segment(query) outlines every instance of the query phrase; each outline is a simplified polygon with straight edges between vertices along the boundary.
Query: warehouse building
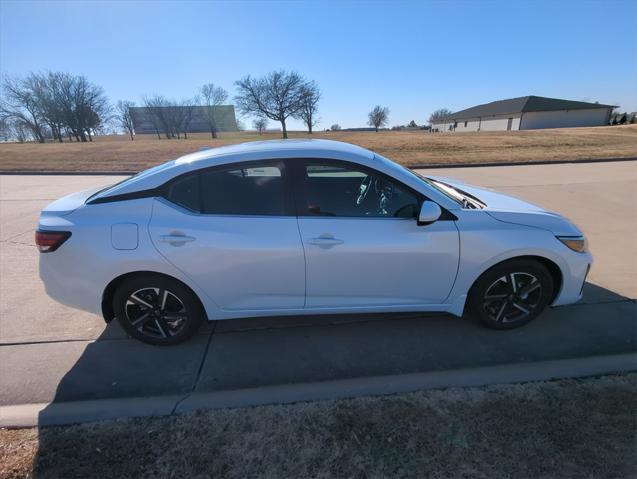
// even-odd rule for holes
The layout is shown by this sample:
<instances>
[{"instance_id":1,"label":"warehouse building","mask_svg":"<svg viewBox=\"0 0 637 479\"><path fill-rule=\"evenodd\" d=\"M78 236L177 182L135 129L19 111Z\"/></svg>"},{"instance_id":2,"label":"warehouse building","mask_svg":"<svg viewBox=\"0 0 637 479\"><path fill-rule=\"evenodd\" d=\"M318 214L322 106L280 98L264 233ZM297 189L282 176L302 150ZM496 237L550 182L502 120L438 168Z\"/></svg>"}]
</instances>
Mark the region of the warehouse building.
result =
<instances>
[{"instance_id":1,"label":"warehouse building","mask_svg":"<svg viewBox=\"0 0 637 479\"><path fill-rule=\"evenodd\" d=\"M215 120L218 132L236 132L238 129L234 107L233 105L222 105L213 107ZM148 108L142 107L130 107L130 112L136 134L156 134L155 123ZM205 106L194 106L192 112L192 119L188 128L188 133L206 132L210 131L207 113L209 108ZM168 106L164 107L153 107L154 110L158 110L159 117L167 117L171 114L171 110L180 109L184 110L190 107L176 106ZM183 117L185 113L181 114L177 111L177 116ZM158 125L161 132L162 127Z\"/></svg>"},{"instance_id":2,"label":"warehouse building","mask_svg":"<svg viewBox=\"0 0 637 479\"><path fill-rule=\"evenodd\" d=\"M476 106L453 113L441 119L432 122L432 129L445 132L450 131L460 132L481 131L499 131L575 127L586 127L607 125L614 106L595 103L557 99L535 96L526 96L517 98L502 100Z\"/></svg>"}]
</instances>

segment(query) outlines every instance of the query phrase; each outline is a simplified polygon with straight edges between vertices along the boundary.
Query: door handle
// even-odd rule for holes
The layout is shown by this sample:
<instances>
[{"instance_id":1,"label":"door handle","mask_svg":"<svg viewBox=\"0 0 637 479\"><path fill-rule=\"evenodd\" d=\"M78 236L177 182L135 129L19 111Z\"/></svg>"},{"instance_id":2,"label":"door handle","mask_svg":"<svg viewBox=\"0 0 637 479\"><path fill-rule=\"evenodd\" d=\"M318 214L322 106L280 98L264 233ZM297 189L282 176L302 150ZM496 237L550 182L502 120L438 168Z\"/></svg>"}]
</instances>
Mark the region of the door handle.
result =
<instances>
[{"instance_id":1,"label":"door handle","mask_svg":"<svg viewBox=\"0 0 637 479\"><path fill-rule=\"evenodd\" d=\"M196 238L191 236L181 235L176 235L164 235L160 236L160 242L168 243L173 244L183 244L189 242L195 241Z\"/></svg>"},{"instance_id":2,"label":"door handle","mask_svg":"<svg viewBox=\"0 0 637 479\"><path fill-rule=\"evenodd\" d=\"M312 245L325 246L333 246L343 244L344 242L343 240L332 237L319 236L321 237L312 238L308 239L307 243Z\"/></svg>"}]
</instances>

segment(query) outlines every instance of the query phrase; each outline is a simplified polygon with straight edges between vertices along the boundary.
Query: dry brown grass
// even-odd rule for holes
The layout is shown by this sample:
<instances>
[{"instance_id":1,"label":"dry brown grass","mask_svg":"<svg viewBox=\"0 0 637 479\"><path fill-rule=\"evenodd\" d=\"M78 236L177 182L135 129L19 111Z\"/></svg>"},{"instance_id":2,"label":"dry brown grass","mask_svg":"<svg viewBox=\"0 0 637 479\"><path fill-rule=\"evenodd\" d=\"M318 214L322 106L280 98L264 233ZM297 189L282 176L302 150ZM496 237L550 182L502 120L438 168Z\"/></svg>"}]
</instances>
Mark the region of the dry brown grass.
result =
<instances>
[{"instance_id":1,"label":"dry brown grass","mask_svg":"<svg viewBox=\"0 0 637 479\"><path fill-rule=\"evenodd\" d=\"M179 416L113 421L65 427L14 431L0 430L0 477L101 477L205 477L228 478L263 477L279 478L290 477L490 477L544 477L633 477L637 468L637 374L588 379L424 392L401 395L200 412Z\"/></svg>"},{"instance_id":2,"label":"dry brown grass","mask_svg":"<svg viewBox=\"0 0 637 479\"><path fill-rule=\"evenodd\" d=\"M370 149L408 166L435 164L458 164L462 163L551 161L633 157L637 157L637 125L611 127L579 128L510 132L492 132L445 134L430 134L424 131L396 132L321 132L313 134L312 138L325 138L354 143ZM0 171L139 171L154 165L204 147L258 140L279 138L279 134L269 133L260 137L253 133L228 133L213 141L207 134L194 134L187 140L159 140L153 135L140 135L132 142L125 136L98 137L93 143L0 144ZM290 135L295 138L310 137L305 133L294 132Z\"/></svg>"}]
</instances>

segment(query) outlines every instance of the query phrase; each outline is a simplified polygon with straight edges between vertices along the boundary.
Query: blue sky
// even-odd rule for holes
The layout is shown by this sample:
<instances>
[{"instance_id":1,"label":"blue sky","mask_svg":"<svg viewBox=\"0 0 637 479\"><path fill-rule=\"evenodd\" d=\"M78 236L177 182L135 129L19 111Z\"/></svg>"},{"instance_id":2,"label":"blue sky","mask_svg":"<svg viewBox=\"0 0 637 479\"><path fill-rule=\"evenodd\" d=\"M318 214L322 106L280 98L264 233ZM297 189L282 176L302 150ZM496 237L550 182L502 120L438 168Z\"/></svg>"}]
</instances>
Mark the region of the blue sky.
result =
<instances>
[{"instance_id":1,"label":"blue sky","mask_svg":"<svg viewBox=\"0 0 637 479\"><path fill-rule=\"evenodd\" d=\"M247 74L260 75L274 69L293 69L318 82L324 94L320 105L321 129L337 122L344 127L363 126L368 112L376 103L390 108L390 125L425 121L432 110L441 107L457 110L485 102L530 94L615 104L628 111L637 111L637 1L427 1L205 2L47 1L43 2L0 0L0 72L18 76L32 71L55 70L81 74L103 87L111 100L128 99L139 102L144 94L159 93L176 100L192 96L202 83L213 82L234 94L233 82Z\"/></svg>"}]
</instances>

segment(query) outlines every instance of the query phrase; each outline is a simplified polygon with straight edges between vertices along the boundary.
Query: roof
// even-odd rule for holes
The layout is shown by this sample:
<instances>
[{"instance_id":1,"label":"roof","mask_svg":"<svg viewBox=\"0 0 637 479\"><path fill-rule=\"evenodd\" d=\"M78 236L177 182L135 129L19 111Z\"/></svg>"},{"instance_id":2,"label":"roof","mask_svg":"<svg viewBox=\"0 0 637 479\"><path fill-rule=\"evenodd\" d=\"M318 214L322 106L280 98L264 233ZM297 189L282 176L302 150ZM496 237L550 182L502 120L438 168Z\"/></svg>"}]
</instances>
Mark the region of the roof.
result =
<instances>
[{"instance_id":1,"label":"roof","mask_svg":"<svg viewBox=\"0 0 637 479\"><path fill-rule=\"evenodd\" d=\"M284 156L292 151L301 154L312 151L314 152L318 151L326 153L332 153L363 156L370 159L375 155L368 150L356 145L338 141L318 139L288 139L286 140L272 140L248 142L207 149L180 157L175 162L176 164L189 163L197 161L213 159L221 156L238 155L250 153L265 153L273 155L273 157Z\"/></svg>"},{"instance_id":2,"label":"roof","mask_svg":"<svg viewBox=\"0 0 637 479\"><path fill-rule=\"evenodd\" d=\"M566 100L535 96L527 96L502 100L479 105L453 113L436 121L454 120L468 118L472 118L528 112L589 109L606 108L613 108L617 106L595 103Z\"/></svg>"},{"instance_id":3,"label":"roof","mask_svg":"<svg viewBox=\"0 0 637 479\"><path fill-rule=\"evenodd\" d=\"M97 195L96 197L117 195L154 188L180 174L211 166L247 161L256 161L280 158L329 158L355 161L364 164L376 161L374 153L361 147L347 143L329 140L317 140L294 139L290 140L274 140L249 142L201 150L164 163L143 172Z\"/></svg>"}]
</instances>

